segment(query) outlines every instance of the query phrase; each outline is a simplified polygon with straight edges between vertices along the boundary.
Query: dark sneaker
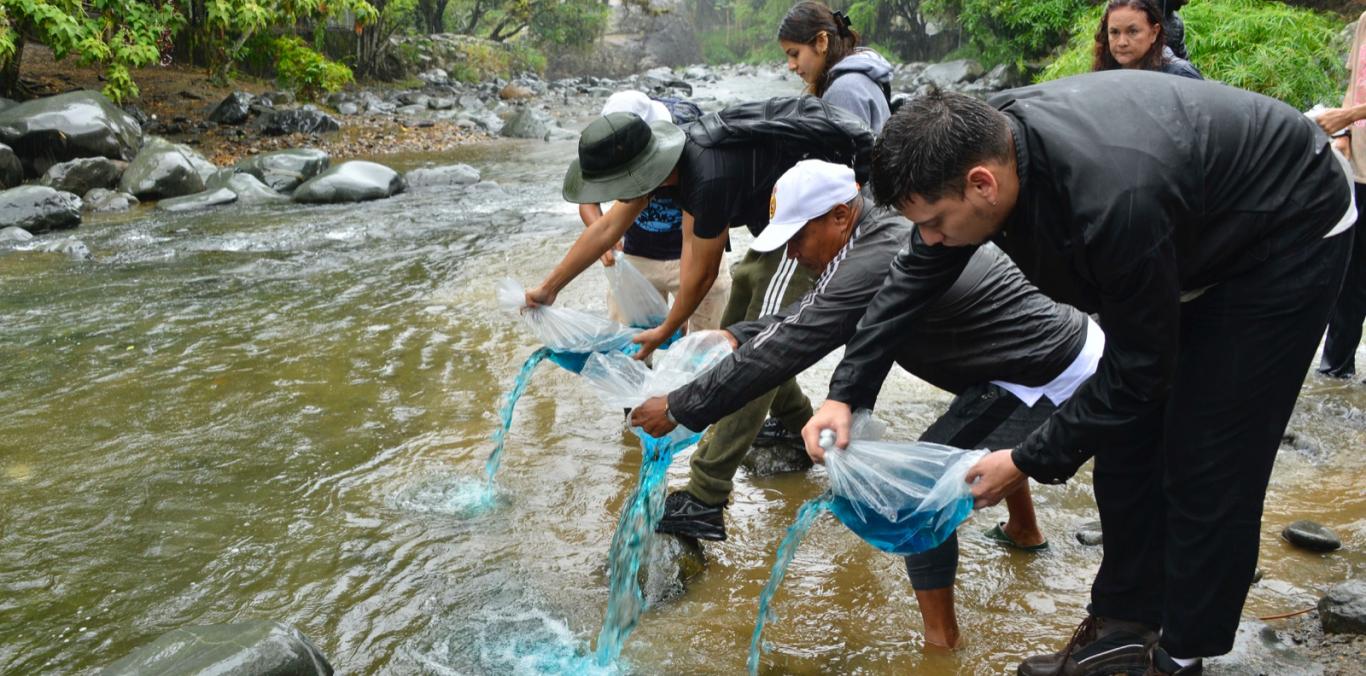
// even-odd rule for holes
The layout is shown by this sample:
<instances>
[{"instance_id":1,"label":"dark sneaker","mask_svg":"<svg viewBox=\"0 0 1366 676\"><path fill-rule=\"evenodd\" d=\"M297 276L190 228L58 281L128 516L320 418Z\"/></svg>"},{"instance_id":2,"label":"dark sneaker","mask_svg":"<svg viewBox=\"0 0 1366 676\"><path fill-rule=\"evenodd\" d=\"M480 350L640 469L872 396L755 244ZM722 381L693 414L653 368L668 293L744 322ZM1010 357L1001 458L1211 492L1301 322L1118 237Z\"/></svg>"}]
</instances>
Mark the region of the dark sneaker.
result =
<instances>
[{"instance_id":1,"label":"dark sneaker","mask_svg":"<svg viewBox=\"0 0 1366 676\"><path fill-rule=\"evenodd\" d=\"M1018 666L1017 673L1021 676L1109 676L1113 674L1141 674L1148 664L1150 650L1157 640L1157 632L1139 623L1116 620L1089 615L1078 627L1064 649L1058 653L1029 657Z\"/></svg>"},{"instance_id":2,"label":"dark sneaker","mask_svg":"<svg viewBox=\"0 0 1366 676\"><path fill-rule=\"evenodd\" d=\"M723 512L726 502L713 506L702 502L686 491L676 491L667 495L663 516L655 528L656 532L696 538L700 540L721 541L726 540Z\"/></svg>"},{"instance_id":3,"label":"dark sneaker","mask_svg":"<svg viewBox=\"0 0 1366 676\"><path fill-rule=\"evenodd\" d=\"M752 445L759 448L777 446L782 445L804 449L805 445L799 433L788 430L780 420L771 417L766 419L760 431L756 437Z\"/></svg>"},{"instance_id":4,"label":"dark sneaker","mask_svg":"<svg viewBox=\"0 0 1366 676\"><path fill-rule=\"evenodd\" d=\"M1183 667L1176 663L1164 649L1159 646L1154 646L1150 653L1150 658L1144 676L1200 676L1202 672L1202 661L1198 659L1191 665Z\"/></svg>"}]
</instances>

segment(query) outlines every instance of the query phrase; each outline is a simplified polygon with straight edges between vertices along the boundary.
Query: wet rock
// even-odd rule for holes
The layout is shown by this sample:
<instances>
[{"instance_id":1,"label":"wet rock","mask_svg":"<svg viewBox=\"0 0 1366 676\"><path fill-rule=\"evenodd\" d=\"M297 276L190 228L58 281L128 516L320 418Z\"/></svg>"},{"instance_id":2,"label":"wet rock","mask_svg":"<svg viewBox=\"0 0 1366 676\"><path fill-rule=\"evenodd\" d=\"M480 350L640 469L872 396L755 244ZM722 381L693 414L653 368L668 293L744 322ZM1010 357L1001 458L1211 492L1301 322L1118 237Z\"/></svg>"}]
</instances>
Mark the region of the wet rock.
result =
<instances>
[{"instance_id":1,"label":"wet rock","mask_svg":"<svg viewBox=\"0 0 1366 676\"><path fill-rule=\"evenodd\" d=\"M500 133L505 126L502 120L496 115L490 112L485 111L476 113L462 112L456 119L466 119L473 123L478 128L495 135Z\"/></svg>"},{"instance_id":2,"label":"wet rock","mask_svg":"<svg viewBox=\"0 0 1366 676\"><path fill-rule=\"evenodd\" d=\"M396 114L414 117L425 114L428 110L427 106L424 104L414 104L400 107L395 112Z\"/></svg>"},{"instance_id":3,"label":"wet rock","mask_svg":"<svg viewBox=\"0 0 1366 676\"><path fill-rule=\"evenodd\" d=\"M1291 544L1314 552L1327 552L1341 548L1341 541L1334 532L1318 523L1307 520L1301 520L1292 523L1284 528L1280 535Z\"/></svg>"},{"instance_id":4,"label":"wet rock","mask_svg":"<svg viewBox=\"0 0 1366 676\"><path fill-rule=\"evenodd\" d=\"M342 115L354 115L359 113L360 111L358 104L350 102L343 102L336 106L338 113Z\"/></svg>"},{"instance_id":5,"label":"wet rock","mask_svg":"<svg viewBox=\"0 0 1366 676\"><path fill-rule=\"evenodd\" d=\"M213 190L207 190L194 194L162 200L157 203L157 208L164 211L175 212L194 211L230 203L237 200L237 194L225 187Z\"/></svg>"},{"instance_id":6,"label":"wet rock","mask_svg":"<svg viewBox=\"0 0 1366 676\"><path fill-rule=\"evenodd\" d=\"M929 65L920 75L923 79L942 88L952 88L972 81L983 75L984 70L980 63L970 58Z\"/></svg>"},{"instance_id":7,"label":"wet rock","mask_svg":"<svg viewBox=\"0 0 1366 676\"><path fill-rule=\"evenodd\" d=\"M687 582L705 569L706 561L701 544L691 538L682 538L671 535L654 533L647 553L641 564L638 579L644 597L649 604L656 604L680 597L685 590Z\"/></svg>"},{"instance_id":8,"label":"wet rock","mask_svg":"<svg viewBox=\"0 0 1366 676\"><path fill-rule=\"evenodd\" d=\"M579 138L579 134L571 130L556 126L550 128L546 138L547 141L562 140L575 140Z\"/></svg>"},{"instance_id":9,"label":"wet rock","mask_svg":"<svg viewBox=\"0 0 1366 676\"><path fill-rule=\"evenodd\" d=\"M1100 521L1092 521L1082 525L1075 534L1075 536L1079 543L1086 546L1097 546L1103 544L1103 539L1102 526Z\"/></svg>"},{"instance_id":10,"label":"wet rock","mask_svg":"<svg viewBox=\"0 0 1366 676\"><path fill-rule=\"evenodd\" d=\"M103 188L96 188L85 193L82 199L84 210L98 213L107 212L118 212L125 211L138 204L139 200L131 194Z\"/></svg>"},{"instance_id":11,"label":"wet rock","mask_svg":"<svg viewBox=\"0 0 1366 676\"><path fill-rule=\"evenodd\" d=\"M461 186L472 185L478 182L480 178L480 171L466 164L456 164L437 167L427 167L415 169L406 173L405 178L409 187L450 186Z\"/></svg>"},{"instance_id":12,"label":"wet rock","mask_svg":"<svg viewBox=\"0 0 1366 676\"><path fill-rule=\"evenodd\" d=\"M52 165L38 182L55 189L82 195L96 188L112 188L117 184L125 165L103 157L92 157L72 160Z\"/></svg>"},{"instance_id":13,"label":"wet rock","mask_svg":"<svg viewBox=\"0 0 1366 676\"><path fill-rule=\"evenodd\" d=\"M505 137L533 139L545 139L549 133L550 127L550 119L548 115L530 106L526 106L517 111L501 130L501 135Z\"/></svg>"},{"instance_id":14,"label":"wet rock","mask_svg":"<svg viewBox=\"0 0 1366 676\"><path fill-rule=\"evenodd\" d=\"M1204 676L1245 676L1256 675L1279 676L1316 676L1324 673L1323 668L1310 660L1282 640L1272 628L1255 619L1245 618L1239 625L1232 650L1225 655L1204 660Z\"/></svg>"},{"instance_id":15,"label":"wet rock","mask_svg":"<svg viewBox=\"0 0 1366 676\"><path fill-rule=\"evenodd\" d=\"M246 204L254 204L289 201L289 197L272 189L254 176L246 173L233 173L224 180L212 182L208 187L212 189L223 188L229 190L235 194L239 203Z\"/></svg>"},{"instance_id":16,"label":"wet rock","mask_svg":"<svg viewBox=\"0 0 1366 676\"><path fill-rule=\"evenodd\" d=\"M256 127L259 132L266 135L284 135L294 133L303 133L307 134L339 131L342 125L334 118L311 106L305 106L300 108L276 110L261 115L256 122Z\"/></svg>"},{"instance_id":17,"label":"wet rock","mask_svg":"<svg viewBox=\"0 0 1366 676\"><path fill-rule=\"evenodd\" d=\"M471 186L470 189L477 192L504 192L500 185L495 181L488 180L490 181L482 181Z\"/></svg>"},{"instance_id":18,"label":"wet rock","mask_svg":"<svg viewBox=\"0 0 1366 676\"><path fill-rule=\"evenodd\" d=\"M485 107L481 98L473 94L465 94L457 97L457 104L462 108L468 110L483 110Z\"/></svg>"},{"instance_id":19,"label":"wet rock","mask_svg":"<svg viewBox=\"0 0 1366 676\"><path fill-rule=\"evenodd\" d=\"M1019 79L1017 76L1016 71L1011 64L1002 63L994 67L978 80L991 90L999 90L1009 88L1015 86Z\"/></svg>"},{"instance_id":20,"label":"wet rock","mask_svg":"<svg viewBox=\"0 0 1366 676\"><path fill-rule=\"evenodd\" d=\"M26 185L0 191L0 227L16 226L35 234L54 230L76 228L81 219L81 199L72 193L60 191L46 186Z\"/></svg>"},{"instance_id":21,"label":"wet rock","mask_svg":"<svg viewBox=\"0 0 1366 676\"><path fill-rule=\"evenodd\" d=\"M420 106L425 108L431 97L425 94L419 92L407 91L399 94L398 97L399 102L406 106Z\"/></svg>"},{"instance_id":22,"label":"wet rock","mask_svg":"<svg viewBox=\"0 0 1366 676\"><path fill-rule=\"evenodd\" d=\"M0 141L11 147L21 160L28 176L40 176L53 164L77 158L101 156L125 161L133 159L142 144L142 130L134 119L98 92L83 90L26 102L0 112Z\"/></svg>"},{"instance_id":23,"label":"wet rock","mask_svg":"<svg viewBox=\"0 0 1366 676\"><path fill-rule=\"evenodd\" d=\"M5 189L19 185L23 182L24 172L22 163L15 152L8 145L0 144L0 189Z\"/></svg>"},{"instance_id":24,"label":"wet rock","mask_svg":"<svg viewBox=\"0 0 1366 676\"><path fill-rule=\"evenodd\" d=\"M62 254L73 260L88 260L93 257L88 247L79 239L67 237L42 243L33 250L40 252Z\"/></svg>"},{"instance_id":25,"label":"wet rock","mask_svg":"<svg viewBox=\"0 0 1366 676\"><path fill-rule=\"evenodd\" d=\"M742 467L755 476L769 476L781 473L807 471L812 465L812 461L804 449L785 444L751 448L741 463Z\"/></svg>"},{"instance_id":26,"label":"wet rock","mask_svg":"<svg viewBox=\"0 0 1366 676\"><path fill-rule=\"evenodd\" d=\"M450 79L449 74L444 69L438 68L432 68L418 74L416 77L420 80L429 85L440 86L450 84Z\"/></svg>"},{"instance_id":27,"label":"wet rock","mask_svg":"<svg viewBox=\"0 0 1366 676\"><path fill-rule=\"evenodd\" d=\"M249 118L251 104L255 98L250 94L242 91L237 91L230 94L217 105L209 116L209 120L221 124L236 125L244 122Z\"/></svg>"},{"instance_id":28,"label":"wet rock","mask_svg":"<svg viewBox=\"0 0 1366 676\"><path fill-rule=\"evenodd\" d=\"M448 97L433 97L428 100L427 104L430 109L435 110L449 110L455 107L455 99Z\"/></svg>"},{"instance_id":29,"label":"wet rock","mask_svg":"<svg viewBox=\"0 0 1366 676\"><path fill-rule=\"evenodd\" d=\"M1366 635L1366 580L1349 580L1333 587L1318 602L1321 623L1325 633Z\"/></svg>"},{"instance_id":30,"label":"wet rock","mask_svg":"<svg viewBox=\"0 0 1366 676\"><path fill-rule=\"evenodd\" d=\"M393 169L377 163L362 161L349 161L333 167L300 185L292 195L296 202L319 203L354 202L385 198L403 191L406 187L403 178Z\"/></svg>"},{"instance_id":31,"label":"wet rock","mask_svg":"<svg viewBox=\"0 0 1366 676\"><path fill-rule=\"evenodd\" d=\"M25 229L15 226L11 226L0 229L0 244L11 243L20 243L32 240L35 237Z\"/></svg>"},{"instance_id":32,"label":"wet rock","mask_svg":"<svg viewBox=\"0 0 1366 676\"><path fill-rule=\"evenodd\" d=\"M119 190L133 195L141 199L174 197L196 193L204 189L204 179L200 172L200 167L178 146L160 139L155 139L142 149L125 170L119 183Z\"/></svg>"},{"instance_id":33,"label":"wet rock","mask_svg":"<svg viewBox=\"0 0 1366 676\"><path fill-rule=\"evenodd\" d=\"M0 113L19 104L19 102L12 99L0 97Z\"/></svg>"},{"instance_id":34,"label":"wet rock","mask_svg":"<svg viewBox=\"0 0 1366 676\"><path fill-rule=\"evenodd\" d=\"M304 148L279 151L253 156L239 161L235 166L236 172L250 174L275 191L285 193L291 192L304 182L326 170L330 164L330 158L326 152L316 149Z\"/></svg>"},{"instance_id":35,"label":"wet rock","mask_svg":"<svg viewBox=\"0 0 1366 676\"><path fill-rule=\"evenodd\" d=\"M295 627L280 622L250 621L242 623L185 627L171 631L113 663L102 672L100 676L132 676L146 674L240 674L256 676L331 675L334 669L316 646Z\"/></svg>"}]
</instances>

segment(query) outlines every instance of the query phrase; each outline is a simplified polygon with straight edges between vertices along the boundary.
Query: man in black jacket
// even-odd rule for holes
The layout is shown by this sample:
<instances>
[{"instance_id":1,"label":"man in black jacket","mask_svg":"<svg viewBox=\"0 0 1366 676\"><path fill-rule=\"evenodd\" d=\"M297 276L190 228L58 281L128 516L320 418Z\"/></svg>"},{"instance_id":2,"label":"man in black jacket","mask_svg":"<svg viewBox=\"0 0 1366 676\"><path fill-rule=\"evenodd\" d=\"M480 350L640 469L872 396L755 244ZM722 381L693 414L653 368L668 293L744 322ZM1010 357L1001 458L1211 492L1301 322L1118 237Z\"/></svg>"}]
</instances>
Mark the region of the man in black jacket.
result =
<instances>
[{"instance_id":1,"label":"man in black jacket","mask_svg":"<svg viewBox=\"0 0 1366 676\"><path fill-rule=\"evenodd\" d=\"M1262 504L1276 451L1345 269L1345 236L1356 215L1343 165L1318 126L1282 102L1226 86L1138 71L1110 71L1004 92L988 103L950 93L936 93L910 103L889 122L874 154L874 188L879 203L894 205L918 225L914 249L870 307L832 380L829 398L802 433L810 449L823 428L836 429L837 445L847 444L849 409L873 401L892 361L897 337L956 276L978 244L994 240L1046 294L1098 315L1108 338L1098 373L1022 444L987 455L968 475L979 504L991 504L1032 478L1045 483L1065 482L1095 452L1095 492L1105 533L1104 558L1092 591L1091 614L1061 653L1026 659L1021 674L1088 674L1149 668L1155 674L1199 673L1201 658L1229 651L1256 562Z\"/></svg>"},{"instance_id":2,"label":"man in black jacket","mask_svg":"<svg viewBox=\"0 0 1366 676\"><path fill-rule=\"evenodd\" d=\"M690 384L640 405L630 422L659 437L681 424L698 431L729 416L845 343L886 276L889 265L912 231L912 225L893 211L876 207L861 193L850 168L808 159L784 174L773 189L774 219L752 246L758 250L782 253L820 275L814 290L784 311L726 326L737 351ZM902 338L895 359L905 369L936 386L958 394L948 411L925 432L921 439L973 449L1018 443L1094 372L1105 339L1097 326L1076 309L1054 303L1032 287L996 247L983 247L919 324ZM724 506L745 448L725 453L699 446L692 459L688 488L668 495L666 513L656 531L708 539L724 539ZM958 546L954 536L935 550L907 557L906 565L924 620L926 643L953 648L959 639L952 598ZM1003 543L1034 552L1046 548L1027 490L1009 497L1010 521L987 531Z\"/></svg>"}]
</instances>

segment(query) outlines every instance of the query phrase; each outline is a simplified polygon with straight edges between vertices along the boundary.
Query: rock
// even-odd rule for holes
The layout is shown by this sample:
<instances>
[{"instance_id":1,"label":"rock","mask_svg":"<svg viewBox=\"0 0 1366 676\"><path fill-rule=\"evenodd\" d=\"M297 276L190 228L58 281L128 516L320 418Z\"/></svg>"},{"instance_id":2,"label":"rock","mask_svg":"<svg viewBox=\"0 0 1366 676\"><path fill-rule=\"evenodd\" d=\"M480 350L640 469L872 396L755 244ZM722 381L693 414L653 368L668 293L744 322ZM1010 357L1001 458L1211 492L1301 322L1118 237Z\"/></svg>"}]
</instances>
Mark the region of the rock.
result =
<instances>
[{"instance_id":1,"label":"rock","mask_svg":"<svg viewBox=\"0 0 1366 676\"><path fill-rule=\"evenodd\" d=\"M514 83L509 83L500 90L498 95L500 99L513 101L529 99L534 96L534 92L530 88L520 84Z\"/></svg>"},{"instance_id":2,"label":"rock","mask_svg":"<svg viewBox=\"0 0 1366 676\"><path fill-rule=\"evenodd\" d=\"M216 106L209 116L209 120L221 124L235 125L243 123L248 119L251 105L254 99L251 94L241 91L237 91L230 94Z\"/></svg>"},{"instance_id":3,"label":"rock","mask_svg":"<svg viewBox=\"0 0 1366 676\"><path fill-rule=\"evenodd\" d=\"M406 173L405 178L409 187L448 186L464 186L478 183L481 173L476 169L466 164L455 164L445 166L415 169Z\"/></svg>"},{"instance_id":4,"label":"rock","mask_svg":"<svg viewBox=\"0 0 1366 676\"><path fill-rule=\"evenodd\" d=\"M495 181L490 180L488 181L482 181L471 186L470 187L471 190L481 192L504 192L500 185Z\"/></svg>"},{"instance_id":5,"label":"rock","mask_svg":"<svg viewBox=\"0 0 1366 676\"><path fill-rule=\"evenodd\" d=\"M289 201L289 197L272 189L254 176L246 173L234 173L225 180L218 184L210 184L210 188L223 188L229 190L235 194L239 203L246 204L254 204Z\"/></svg>"},{"instance_id":6,"label":"rock","mask_svg":"<svg viewBox=\"0 0 1366 676\"><path fill-rule=\"evenodd\" d=\"M769 476L781 473L807 471L812 465L812 461L803 448L799 448L785 444L751 448L740 464L754 476Z\"/></svg>"},{"instance_id":7,"label":"rock","mask_svg":"<svg viewBox=\"0 0 1366 676\"><path fill-rule=\"evenodd\" d=\"M1092 521L1082 525L1075 534L1076 538L1080 544L1087 546L1097 546L1103 544L1103 539L1102 526L1100 521Z\"/></svg>"},{"instance_id":8,"label":"rock","mask_svg":"<svg viewBox=\"0 0 1366 676\"><path fill-rule=\"evenodd\" d=\"M46 186L24 185L0 192L0 227L16 226L35 234L54 230L76 228L81 219L81 199L72 193L59 191Z\"/></svg>"},{"instance_id":9,"label":"rock","mask_svg":"<svg viewBox=\"0 0 1366 676\"><path fill-rule=\"evenodd\" d=\"M256 128L260 133L268 135L284 135L294 133L303 133L308 134L338 131L342 127L335 118L311 106L306 106L301 108L276 110L261 115L256 122Z\"/></svg>"},{"instance_id":10,"label":"rock","mask_svg":"<svg viewBox=\"0 0 1366 676\"><path fill-rule=\"evenodd\" d=\"M81 240L69 237L43 242L33 250L48 253L55 253L62 254L74 260L88 260L92 258L92 254L88 248Z\"/></svg>"},{"instance_id":11,"label":"rock","mask_svg":"<svg viewBox=\"0 0 1366 676\"><path fill-rule=\"evenodd\" d=\"M430 109L435 110L449 110L455 107L455 99L448 97L433 97L428 100L427 104Z\"/></svg>"},{"instance_id":12,"label":"rock","mask_svg":"<svg viewBox=\"0 0 1366 676\"><path fill-rule=\"evenodd\" d=\"M418 74L417 78L427 84L437 86L450 84L449 74L444 69L438 68L432 68Z\"/></svg>"},{"instance_id":13,"label":"rock","mask_svg":"<svg viewBox=\"0 0 1366 676\"><path fill-rule=\"evenodd\" d=\"M17 154L8 145L0 144L0 190L20 185L23 181L24 175L24 168Z\"/></svg>"},{"instance_id":14,"label":"rock","mask_svg":"<svg viewBox=\"0 0 1366 676\"><path fill-rule=\"evenodd\" d=\"M679 597L685 591L687 581L705 570L706 558L700 543L693 539L664 534L652 533L650 544L637 576L646 603L653 605Z\"/></svg>"},{"instance_id":15,"label":"rock","mask_svg":"<svg viewBox=\"0 0 1366 676\"><path fill-rule=\"evenodd\" d=\"M87 211L99 213L104 212L116 212L125 211L138 204L139 200L130 194L102 188L95 188L86 193L83 197L83 208Z\"/></svg>"},{"instance_id":16,"label":"rock","mask_svg":"<svg viewBox=\"0 0 1366 676\"><path fill-rule=\"evenodd\" d=\"M82 90L26 102L0 112L0 141L10 146L19 157L29 176L40 176L53 164L77 158L98 156L127 161L134 158L142 144L142 130L134 119L98 92Z\"/></svg>"},{"instance_id":17,"label":"rock","mask_svg":"<svg viewBox=\"0 0 1366 676\"><path fill-rule=\"evenodd\" d=\"M20 243L32 240L35 237L25 229L15 226L11 226L0 229L0 243Z\"/></svg>"},{"instance_id":18,"label":"rock","mask_svg":"<svg viewBox=\"0 0 1366 676\"><path fill-rule=\"evenodd\" d=\"M530 106L525 106L516 112L501 130L501 135L505 137L535 139L544 139L548 135L550 127L550 119L548 115Z\"/></svg>"},{"instance_id":19,"label":"rock","mask_svg":"<svg viewBox=\"0 0 1366 676\"><path fill-rule=\"evenodd\" d=\"M117 184L124 168L121 164L104 157L92 157L72 160L52 165L40 180L40 184L71 193L82 195L96 188L112 188Z\"/></svg>"},{"instance_id":20,"label":"rock","mask_svg":"<svg viewBox=\"0 0 1366 676\"><path fill-rule=\"evenodd\" d=\"M1002 63L994 67L978 80L984 83L989 89L996 90L1000 90L1014 86L1017 79L1015 71L1011 64Z\"/></svg>"},{"instance_id":21,"label":"rock","mask_svg":"<svg viewBox=\"0 0 1366 676\"><path fill-rule=\"evenodd\" d=\"M363 161L349 161L333 167L299 186L292 195L295 202L312 203L328 203L364 201L389 197L403 191L406 187L403 178L391 168L376 163Z\"/></svg>"},{"instance_id":22,"label":"rock","mask_svg":"<svg viewBox=\"0 0 1366 676\"><path fill-rule=\"evenodd\" d=\"M280 622L250 621L242 623L185 627L168 632L149 644L136 649L101 672L101 676L131 676L147 674L239 674L259 676L316 675L331 676L334 669L314 644L294 627Z\"/></svg>"},{"instance_id":23,"label":"rock","mask_svg":"<svg viewBox=\"0 0 1366 676\"><path fill-rule=\"evenodd\" d=\"M19 102L5 97L0 97L0 112L4 112L3 111L13 107L19 105Z\"/></svg>"},{"instance_id":24,"label":"rock","mask_svg":"<svg viewBox=\"0 0 1366 676\"><path fill-rule=\"evenodd\" d=\"M411 117L425 114L429 110L425 104L420 105L414 104L400 107L394 113Z\"/></svg>"},{"instance_id":25,"label":"rock","mask_svg":"<svg viewBox=\"0 0 1366 676\"><path fill-rule=\"evenodd\" d=\"M355 103L349 102L343 102L336 107L339 114L344 115L354 115L360 112L359 106Z\"/></svg>"},{"instance_id":26,"label":"rock","mask_svg":"<svg viewBox=\"0 0 1366 676\"><path fill-rule=\"evenodd\" d=\"M1318 602L1321 623L1325 633L1366 635L1366 580L1347 580L1335 586Z\"/></svg>"},{"instance_id":27,"label":"rock","mask_svg":"<svg viewBox=\"0 0 1366 676\"><path fill-rule=\"evenodd\" d=\"M160 139L155 139L143 148L125 170L119 183L119 190L133 195L141 199L174 197L200 192L204 187L204 180L195 162L178 146Z\"/></svg>"},{"instance_id":28,"label":"rock","mask_svg":"<svg viewBox=\"0 0 1366 676\"><path fill-rule=\"evenodd\" d=\"M292 192L296 187L327 169L330 164L330 158L326 152L317 149L305 148L278 151L250 157L239 161L235 166L235 171L252 175L273 190L284 193Z\"/></svg>"},{"instance_id":29,"label":"rock","mask_svg":"<svg viewBox=\"0 0 1366 676\"><path fill-rule=\"evenodd\" d=\"M431 97L419 92L407 91L399 94L397 98L404 106L411 106L415 105L425 108Z\"/></svg>"},{"instance_id":30,"label":"rock","mask_svg":"<svg viewBox=\"0 0 1366 676\"><path fill-rule=\"evenodd\" d=\"M296 98L292 92L281 90L262 94L260 98L264 100L269 105L276 108L284 106L292 105L296 102Z\"/></svg>"},{"instance_id":31,"label":"rock","mask_svg":"<svg viewBox=\"0 0 1366 676\"><path fill-rule=\"evenodd\" d=\"M1341 548L1341 541L1333 531L1315 522L1306 520L1299 520L1285 527L1281 533L1282 538L1291 544L1314 552L1328 552Z\"/></svg>"},{"instance_id":32,"label":"rock","mask_svg":"<svg viewBox=\"0 0 1366 676\"><path fill-rule=\"evenodd\" d=\"M157 208L164 211L173 212L178 212L198 210L233 202L238 199L237 194L228 188L225 187L213 190L207 190L189 195L162 200L157 203Z\"/></svg>"},{"instance_id":33,"label":"rock","mask_svg":"<svg viewBox=\"0 0 1366 676\"><path fill-rule=\"evenodd\" d=\"M479 111L485 109L482 99L475 95L471 94L465 94L457 97L457 104L464 109L474 111Z\"/></svg>"},{"instance_id":34,"label":"rock","mask_svg":"<svg viewBox=\"0 0 1366 676\"><path fill-rule=\"evenodd\" d=\"M1284 642L1272 628L1255 619L1245 618L1239 625L1232 650L1223 656L1204 659L1203 676L1246 676L1257 675L1280 676L1317 676L1324 673L1323 668Z\"/></svg>"},{"instance_id":35,"label":"rock","mask_svg":"<svg viewBox=\"0 0 1366 676\"><path fill-rule=\"evenodd\" d=\"M961 59L932 65L926 68L921 75L923 79L942 88L950 88L973 81L982 75L984 70L980 63L971 59Z\"/></svg>"},{"instance_id":36,"label":"rock","mask_svg":"<svg viewBox=\"0 0 1366 676\"><path fill-rule=\"evenodd\" d=\"M575 140L579 138L579 134L571 130L556 126L550 128L546 138L547 141L562 140Z\"/></svg>"}]
</instances>

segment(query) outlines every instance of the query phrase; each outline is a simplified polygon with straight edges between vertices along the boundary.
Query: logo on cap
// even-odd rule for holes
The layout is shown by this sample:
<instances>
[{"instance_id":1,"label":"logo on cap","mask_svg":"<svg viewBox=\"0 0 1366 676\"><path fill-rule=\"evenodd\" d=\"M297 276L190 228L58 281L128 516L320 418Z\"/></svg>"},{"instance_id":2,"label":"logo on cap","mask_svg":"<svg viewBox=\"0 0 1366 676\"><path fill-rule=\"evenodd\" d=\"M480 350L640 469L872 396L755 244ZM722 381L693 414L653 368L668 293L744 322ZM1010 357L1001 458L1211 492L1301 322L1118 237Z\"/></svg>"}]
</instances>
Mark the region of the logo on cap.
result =
<instances>
[{"instance_id":1,"label":"logo on cap","mask_svg":"<svg viewBox=\"0 0 1366 676\"><path fill-rule=\"evenodd\" d=\"M772 192L770 198L769 218L772 219L776 213L777 205L777 190L775 185L775 188Z\"/></svg>"}]
</instances>

